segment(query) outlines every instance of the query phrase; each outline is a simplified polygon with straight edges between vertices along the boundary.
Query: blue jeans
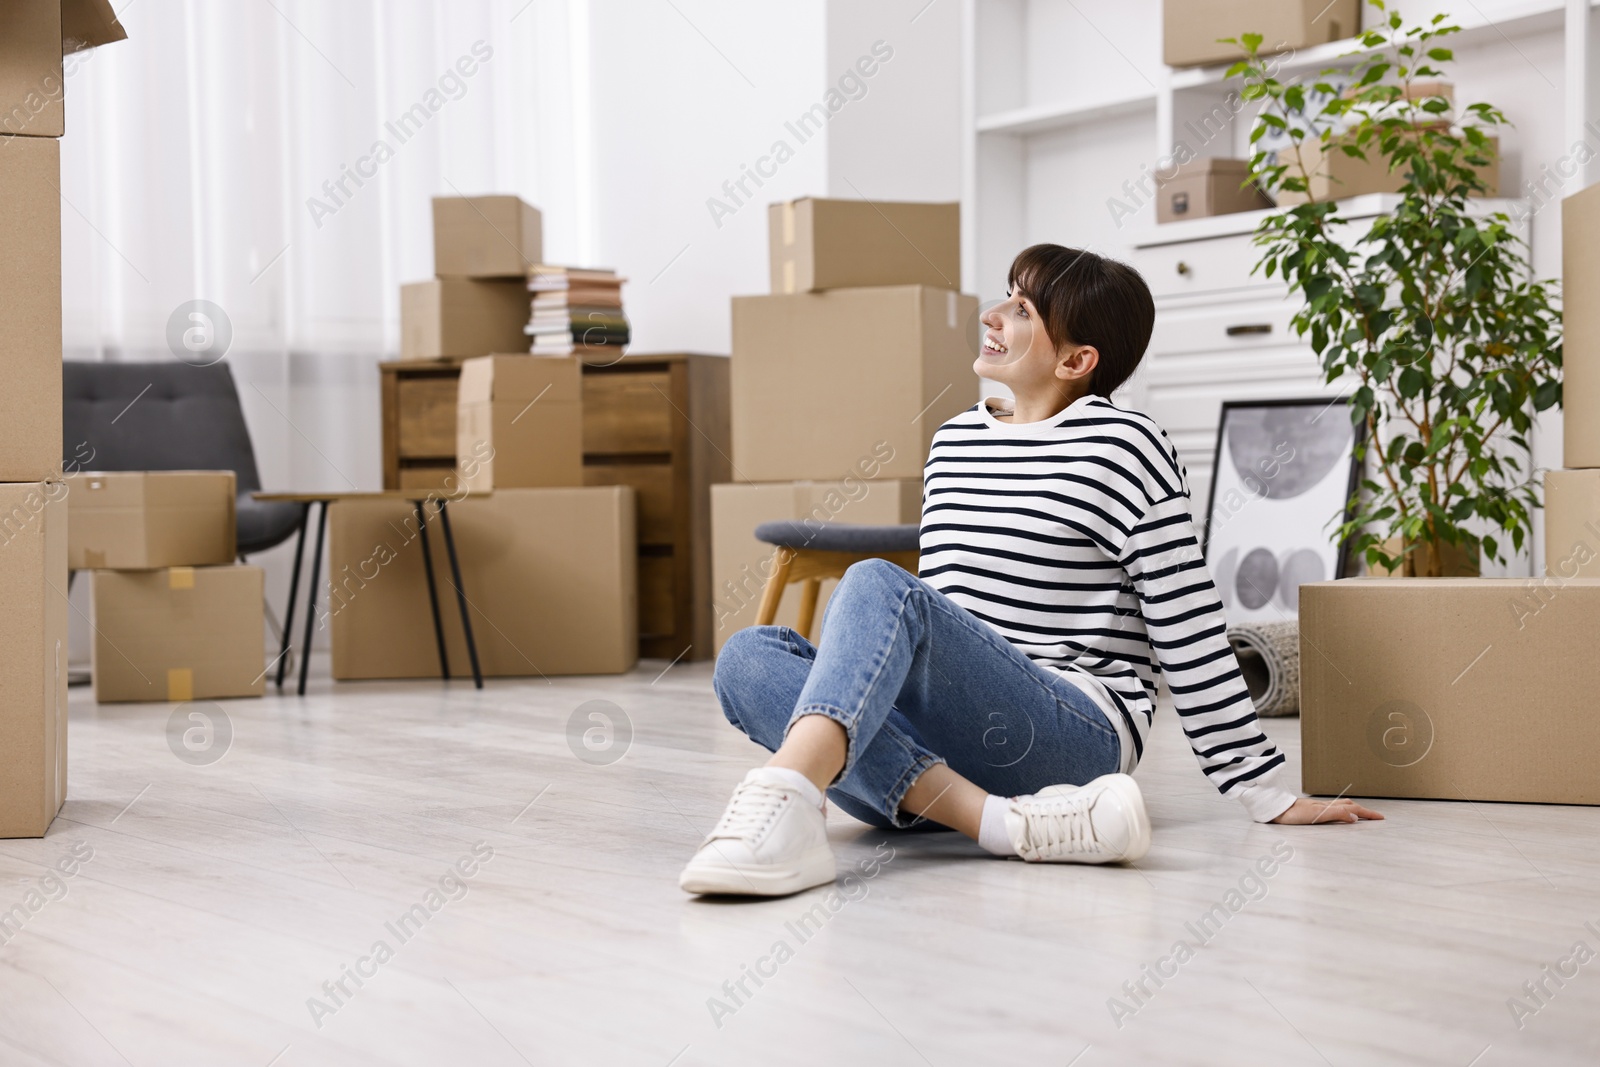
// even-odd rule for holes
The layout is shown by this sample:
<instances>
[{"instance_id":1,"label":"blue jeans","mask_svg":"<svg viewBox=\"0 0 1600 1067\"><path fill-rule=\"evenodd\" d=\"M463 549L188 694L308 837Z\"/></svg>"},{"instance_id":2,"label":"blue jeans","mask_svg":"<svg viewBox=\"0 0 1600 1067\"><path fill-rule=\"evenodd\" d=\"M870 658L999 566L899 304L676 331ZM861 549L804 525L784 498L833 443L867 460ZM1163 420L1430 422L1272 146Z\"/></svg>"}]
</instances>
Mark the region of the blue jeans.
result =
<instances>
[{"instance_id":1,"label":"blue jeans","mask_svg":"<svg viewBox=\"0 0 1600 1067\"><path fill-rule=\"evenodd\" d=\"M907 828L918 820L898 809L907 790L927 770L941 762L994 795L1029 794L1051 784L1081 784L1121 767L1120 741L1104 714L1082 690L1029 659L985 623L899 566L875 558L850 567L828 600L820 648L784 626L751 627L733 634L719 654L712 683L726 717L752 740L775 752L798 717L819 713L841 724L848 735L847 760L827 795L850 815L881 828Z\"/></svg>"}]
</instances>

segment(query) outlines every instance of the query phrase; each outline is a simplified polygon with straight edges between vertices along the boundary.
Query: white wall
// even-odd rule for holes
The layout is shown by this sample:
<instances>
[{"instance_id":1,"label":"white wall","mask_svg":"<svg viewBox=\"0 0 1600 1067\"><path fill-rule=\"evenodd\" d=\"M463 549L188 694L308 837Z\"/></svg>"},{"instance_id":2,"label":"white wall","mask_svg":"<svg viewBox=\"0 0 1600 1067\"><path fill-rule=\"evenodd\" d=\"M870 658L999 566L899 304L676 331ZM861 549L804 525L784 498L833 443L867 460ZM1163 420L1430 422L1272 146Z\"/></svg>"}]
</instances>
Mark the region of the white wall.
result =
<instances>
[{"instance_id":1,"label":"white wall","mask_svg":"<svg viewBox=\"0 0 1600 1067\"><path fill-rule=\"evenodd\" d=\"M962 147L961 25L959 4L916 0L884 0L866 4L856 0L828 0L826 73L831 86L864 86L864 95L840 111L830 124L827 195L844 198L958 201ZM870 78L859 79L859 71L877 68ZM877 64L877 55L888 51L893 57Z\"/></svg>"},{"instance_id":2,"label":"white wall","mask_svg":"<svg viewBox=\"0 0 1600 1067\"><path fill-rule=\"evenodd\" d=\"M595 263L616 268L630 280L623 293L637 351L729 351L728 296L766 290L766 203L819 192L826 185L827 139L819 134L802 144L783 124L823 98L824 5L821 0L752 5L730 0L591 0L593 47L591 129ZM779 164L772 150L781 139L793 154Z\"/></svg>"}]
</instances>

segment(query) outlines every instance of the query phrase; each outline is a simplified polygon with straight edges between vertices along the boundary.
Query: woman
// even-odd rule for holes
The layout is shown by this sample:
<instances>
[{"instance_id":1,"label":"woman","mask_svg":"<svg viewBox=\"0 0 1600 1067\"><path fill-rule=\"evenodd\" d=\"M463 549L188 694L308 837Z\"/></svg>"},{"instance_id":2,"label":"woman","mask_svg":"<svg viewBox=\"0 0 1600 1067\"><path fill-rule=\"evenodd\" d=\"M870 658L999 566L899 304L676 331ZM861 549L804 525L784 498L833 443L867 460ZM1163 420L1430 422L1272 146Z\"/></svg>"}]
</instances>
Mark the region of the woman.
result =
<instances>
[{"instance_id":1,"label":"woman","mask_svg":"<svg viewBox=\"0 0 1600 1067\"><path fill-rule=\"evenodd\" d=\"M849 813L881 828L905 828L925 820L959 830L992 854L1038 861L1097 863L1138 860L1149 848L1150 824L1132 772L1146 744L1163 671L1185 734L1207 778L1257 821L1296 824L1382 818L1354 801L1299 799L1275 784L1284 758L1260 731L1193 528L1185 473L1166 434L1147 416L1115 406L1107 399L1136 369L1151 336L1155 308L1138 272L1087 251L1038 244L1019 254L1009 271L1007 300L982 316L987 329L974 372L1010 387L1014 402L988 398L939 428L926 465L919 577L878 559L851 566L829 601L819 648L784 627L756 627L733 634L718 658L713 684L728 720L775 754L739 784L721 820L683 871L679 884L689 892L780 896L834 880L836 864L825 833L824 792Z\"/></svg>"}]
</instances>

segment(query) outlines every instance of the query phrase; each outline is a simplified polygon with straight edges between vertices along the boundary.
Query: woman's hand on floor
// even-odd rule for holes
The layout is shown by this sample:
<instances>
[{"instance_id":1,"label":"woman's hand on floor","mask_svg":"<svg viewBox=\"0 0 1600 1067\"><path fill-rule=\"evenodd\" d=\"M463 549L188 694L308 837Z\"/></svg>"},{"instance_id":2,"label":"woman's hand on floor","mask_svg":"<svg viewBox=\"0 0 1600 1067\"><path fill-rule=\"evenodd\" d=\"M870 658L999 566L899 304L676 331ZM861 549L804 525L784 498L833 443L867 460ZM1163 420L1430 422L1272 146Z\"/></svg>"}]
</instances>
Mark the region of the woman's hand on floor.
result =
<instances>
[{"instance_id":1,"label":"woman's hand on floor","mask_svg":"<svg viewBox=\"0 0 1600 1067\"><path fill-rule=\"evenodd\" d=\"M1338 798L1331 800L1301 797L1271 822L1279 824L1296 825L1336 822L1354 823L1364 820L1382 820L1384 816L1348 798Z\"/></svg>"}]
</instances>

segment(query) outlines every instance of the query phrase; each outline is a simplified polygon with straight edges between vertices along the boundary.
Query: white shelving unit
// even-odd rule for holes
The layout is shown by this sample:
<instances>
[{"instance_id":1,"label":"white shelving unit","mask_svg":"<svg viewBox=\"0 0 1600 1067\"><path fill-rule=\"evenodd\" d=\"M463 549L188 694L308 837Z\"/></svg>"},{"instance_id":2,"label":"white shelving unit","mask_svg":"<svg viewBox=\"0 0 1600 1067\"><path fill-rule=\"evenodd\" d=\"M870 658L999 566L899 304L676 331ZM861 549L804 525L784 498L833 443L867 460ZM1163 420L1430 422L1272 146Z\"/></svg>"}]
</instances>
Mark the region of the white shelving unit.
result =
<instances>
[{"instance_id":1,"label":"white shelving unit","mask_svg":"<svg viewBox=\"0 0 1600 1067\"><path fill-rule=\"evenodd\" d=\"M1085 245L1114 254L1129 247L1131 231L1150 223L1154 167L1183 144L1199 156L1244 156L1248 150L1249 112L1234 117L1228 98L1239 85L1223 77L1228 65L1176 70L1161 63L1161 0L964 0L969 52L966 69L967 155L963 198L964 286L987 300L1002 295L1004 268L1015 251L1038 239ZM1594 0L1400 0L1396 6L1413 22L1443 10L1462 29L1452 43L1459 57L1472 53L1478 67L1501 67L1526 83L1526 107L1505 98L1503 77L1494 98L1518 126L1506 139L1507 170L1525 180L1586 135L1600 152L1600 137L1585 128L1590 116L1599 116L1590 56L1600 56L1590 12ZM1284 77L1303 76L1356 61L1354 40L1312 46L1278 58ZM1539 120L1561 111L1560 132L1552 139L1543 129L1521 130L1536 108ZM1107 203L1114 197L1137 215L1133 220ZM1582 174L1571 181L1569 192L1591 180ZM1473 90L1464 77L1463 96Z\"/></svg>"},{"instance_id":2,"label":"white shelving unit","mask_svg":"<svg viewBox=\"0 0 1600 1067\"><path fill-rule=\"evenodd\" d=\"M1168 69L1161 60L1162 0L962 0L968 52L965 71L966 146L962 210L963 287L988 302L1003 297L1008 263L1026 245L1048 240L1146 264L1152 248L1192 242L1217 244L1253 228L1260 215L1191 220L1159 227L1154 222L1155 168L1182 144L1195 156L1247 157L1252 114L1237 101L1238 82L1223 78L1228 65L1181 70ZM1593 0L1395 0L1409 26L1443 11L1461 30L1452 40L1458 103L1487 98L1515 124L1501 135L1503 194L1542 182L1544 193L1528 192L1534 215L1528 229L1536 273L1559 275L1559 211L1545 208L1600 177L1600 165L1560 166L1581 141L1600 157L1600 102L1593 73L1600 64L1600 20L1592 17ZM1201 482L1210 463L1216 408L1222 399L1305 394L1324 390L1312 355L1278 328L1270 341L1258 334L1193 360L1175 360L1166 336L1204 329L1210 295L1189 304L1158 299L1157 341L1129 396L1173 422L1169 430ZM1236 250L1226 268L1242 276L1217 291L1238 295L1241 314L1293 314L1285 288L1252 283L1245 254ZM1309 47L1279 59L1280 77L1305 76L1358 61L1354 39ZM1535 464L1559 465L1559 416L1545 416L1535 437ZM1347 215L1388 210L1376 199L1345 204ZM1193 487L1203 507L1203 484Z\"/></svg>"},{"instance_id":3,"label":"white shelving unit","mask_svg":"<svg viewBox=\"0 0 1600 1067\"><path fill-rule=\"evenodd\" d=\"M1019 108L982 117L976 124L977 132L1019 135L1023 136L1068 128L1074 125L1125 115L1136 115L1147 111L1153 115L1158 95L1153 91L1135 91L1125 95L1090 100L1081 103L1073 102L1038 105Z\"/></svg>"}]
</instances>

